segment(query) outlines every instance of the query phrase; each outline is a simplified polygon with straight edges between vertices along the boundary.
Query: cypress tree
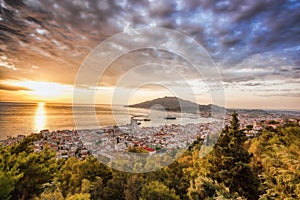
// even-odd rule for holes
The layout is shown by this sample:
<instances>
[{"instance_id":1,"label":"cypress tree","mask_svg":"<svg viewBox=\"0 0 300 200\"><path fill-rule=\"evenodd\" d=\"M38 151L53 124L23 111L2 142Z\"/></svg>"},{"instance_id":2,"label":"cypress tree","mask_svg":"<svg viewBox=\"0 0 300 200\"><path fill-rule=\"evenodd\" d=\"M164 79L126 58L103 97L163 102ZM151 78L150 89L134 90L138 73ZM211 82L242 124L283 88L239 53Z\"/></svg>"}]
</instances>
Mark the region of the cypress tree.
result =
<instances>
[{"instance_id":1,"label":"cypress tree","mask_svg":"<svg viewBox=\"0 0 300 200\"><path fill-rule=\"evenodd\" d=\"M254 175L251 170L249 163L252 156L244 147L244 143L247 139L247 138L244 132L240 130L239 125L238 115L235 111L232 116L231 124L223 129L219 139L212 152L212 154L209 159L210 166L208 176L214 180L220 183L224 183L225 186L229 188L231 194L237 193L249 199L258 199L258 179Z\"/></svg>"}]
</instances>

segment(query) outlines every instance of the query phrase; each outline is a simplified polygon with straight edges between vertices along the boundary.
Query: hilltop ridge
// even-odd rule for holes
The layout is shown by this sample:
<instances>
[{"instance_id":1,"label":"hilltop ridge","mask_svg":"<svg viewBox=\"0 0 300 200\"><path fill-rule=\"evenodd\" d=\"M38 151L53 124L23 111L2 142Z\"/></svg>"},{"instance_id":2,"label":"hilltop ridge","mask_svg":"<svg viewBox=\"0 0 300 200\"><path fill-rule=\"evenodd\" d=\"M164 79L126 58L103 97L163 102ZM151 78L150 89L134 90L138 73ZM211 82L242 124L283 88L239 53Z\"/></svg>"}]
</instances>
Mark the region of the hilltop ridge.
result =
<instances>
[{"instance_id":1,"label":"hilltop ridge","mask_svg":"<svg viewBox=\"0 0 300 200\"><path fill-rule=\"evenodd\" d=\"M212 104L204 105L200 104L187 100L186 100L176 97L164 96L166 97L162 97L150 100L135 104L130 105L126 105L125 107L138 108L148 109L163 110L174 112L196 113L200 112L201 115L205 117L209 117L211 115L212 111L217 112L223 112L225 111L230 114L231 113L235 111L240 114L245 113L250 114L248 115L254 116L262 114L269 114L274 112L270 111L258 109L231 109Z\"/></svg>"},{"instance_id":2,"label":"hilltop ridge","mask_svg":"<svg viewBox=\"0 0 300 200\"><path fill-rule=\"evenodd\" d=\"M138 108L151 109L149 108L155 109L159 109L157 110L163 109L167 111L180 112L184 111L185 112L190 112L192 113L200 111L201 112L207 112L211 111L212 107L214 109L226 109L223 107L221 107L213 104L205 105L198 104L194 102L176 97L170 97L166 96L164 97L155 99L135 104L125 106L127 107Z\"/></svg>"}]
</instances>

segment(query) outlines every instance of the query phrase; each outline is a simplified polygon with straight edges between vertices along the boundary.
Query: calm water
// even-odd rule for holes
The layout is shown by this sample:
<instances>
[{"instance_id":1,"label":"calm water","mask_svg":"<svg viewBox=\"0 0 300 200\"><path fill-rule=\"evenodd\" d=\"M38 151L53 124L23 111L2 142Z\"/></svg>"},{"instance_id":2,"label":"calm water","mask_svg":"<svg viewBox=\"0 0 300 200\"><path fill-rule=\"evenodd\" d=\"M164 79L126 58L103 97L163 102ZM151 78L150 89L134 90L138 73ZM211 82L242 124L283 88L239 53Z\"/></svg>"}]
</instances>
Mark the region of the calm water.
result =
<instances>
[{"instance_id":1,"label":"calm water","mask_svg":"<svg viewBox=\"0 0 300 200\"><path fill-rule=\"evenodd\" d=\"M127 108L120 105L116 105L112 107L109 105L96 105L95 108L85 105L80 105L76 106L76 122L77 126L75 126L73 112L71 104L25 103L14 103L0 102L0 139L5 139L7 135L15 136L19 134L28 134L32 132L38 132L43 129L55 130L68 129L93 129L105 126L126 124L130 123L130 117L133 115L140 115L144 116L148 115L151 119L151 121L147 122L142 121L141 126L158 126L164 124L169 124L174 123L181 124L203 122L210 120L208 119L200 119L198 115L173 113L169 113L160 111L143 109ZM177 120L167 120L163 119L169 114L176 116ZM96 111L96 118L93 118L94 111Z\"/></svg>"}]
</instances>

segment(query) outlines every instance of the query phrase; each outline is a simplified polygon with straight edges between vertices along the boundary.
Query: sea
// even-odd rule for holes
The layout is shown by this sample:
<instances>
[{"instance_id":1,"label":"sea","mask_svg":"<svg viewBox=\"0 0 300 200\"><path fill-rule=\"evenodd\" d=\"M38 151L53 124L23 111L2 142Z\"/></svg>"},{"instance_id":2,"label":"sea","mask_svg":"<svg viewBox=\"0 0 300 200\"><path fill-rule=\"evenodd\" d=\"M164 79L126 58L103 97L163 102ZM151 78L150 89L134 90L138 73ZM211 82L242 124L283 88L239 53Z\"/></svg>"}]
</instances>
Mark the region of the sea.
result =
<instances>
[{"instance_id":1,"label":"sea","mask_svg":"<svg viewBox=\"0 0 300 200\"><path fill-rule=\"evenodd\" d=\"M197 114L167 112L163 110L151 110L145 109L124 107L123 105L109 105L105 104L87 105L77 105L57 103L45 103L41 102L37 103L0 102L0 140L6 139L8 136L27 135L31 133L36 133L43 129L54 130L63 130L67 129L71 130L75 129L79 130L96 129L114 125L121 126L131 123L131 117L134 117L139 120L141 127L158 126L169 124L205 123L211 120L207 118L202 118ZM168 115L175 116L176 120L169 120L165 119ZM144 121L147 117L151 121Z\"/></svg>"}]
</instances>

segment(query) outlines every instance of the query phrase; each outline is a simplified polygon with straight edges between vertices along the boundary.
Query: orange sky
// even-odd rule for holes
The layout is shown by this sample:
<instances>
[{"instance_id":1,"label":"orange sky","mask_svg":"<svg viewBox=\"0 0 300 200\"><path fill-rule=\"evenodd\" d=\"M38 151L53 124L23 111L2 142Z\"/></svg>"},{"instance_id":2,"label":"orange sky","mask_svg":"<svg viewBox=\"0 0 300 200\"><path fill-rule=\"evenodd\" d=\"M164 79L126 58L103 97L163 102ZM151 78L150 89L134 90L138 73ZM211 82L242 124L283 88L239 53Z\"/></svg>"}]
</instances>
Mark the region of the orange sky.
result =
<instances>
[{"instance_id":1,"label":"orange sky","mask_svg":"<svg viewBox=\"0 0 300 200\"><path fill-rule=\"evenodd\" d=\"M300 49L299 8L300 4L295 1L268 1L234 2L228 1L227 5L213 2L190 0L186 2L169 0L155 1L143 1L136 3L113 1L109 3L93 1L57 1L53 2L45 1L26 1L19 3L3 1L1 5L7 12L0 12L0 22L4 28L0 30L0 101L33 102L62 102L71 103L77 76L85 59L95 47L114 35L126 32L136 28L151 28L156 27L176 31L189 37L204 49L216 65L216 73L221 75L224 94L217 98L212 95L214 89L203 83L204 77L194 72L189 62L171 51L161 50L157 48L140 49L124 54L113 61L99 78L98 85L81 85L78 89L82 94L79 100L84 103L90 98L94 98L96 103L118 103L122 104L135 103L159 97L177 95L181 98L204 104L223 102L227 108L255 108L300 109L300 60L299 53ZM131 41L115 40L110 43L118 53L134 43L135 39ZM178 46L174 49L182 49L188 47L175 38L167 37L165 44ZM150 46L158 40L150 34L138 39L141 41L147 41ZM145 79L162 86L142 86L138 84ZM98 70L97 66L86 76L87 80ZM151 62L158 66L142 66ZM110 52L101 51L109 57ZM198 52L187 52L190 55Z\"/></svg>"}]
</instances>

